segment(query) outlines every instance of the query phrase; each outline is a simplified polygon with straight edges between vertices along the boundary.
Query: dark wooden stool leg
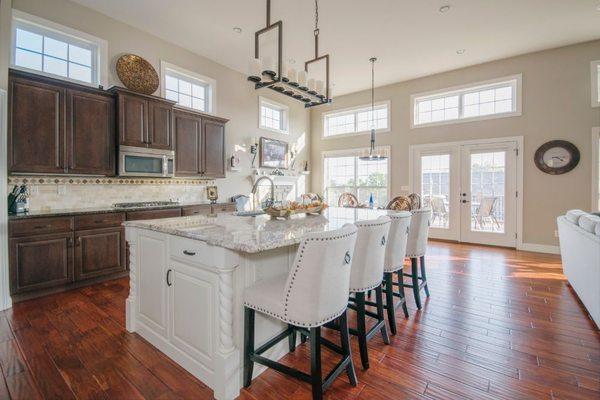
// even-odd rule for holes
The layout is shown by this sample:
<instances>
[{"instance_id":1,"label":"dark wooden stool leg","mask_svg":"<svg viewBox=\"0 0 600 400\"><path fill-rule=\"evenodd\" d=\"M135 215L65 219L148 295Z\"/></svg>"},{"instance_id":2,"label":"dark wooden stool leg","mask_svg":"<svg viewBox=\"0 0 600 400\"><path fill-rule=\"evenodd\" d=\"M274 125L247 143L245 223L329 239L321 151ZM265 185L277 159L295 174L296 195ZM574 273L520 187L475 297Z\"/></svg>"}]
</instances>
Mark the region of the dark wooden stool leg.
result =
<instances>
[{"instance_id":1,"label":"dark wooden stool leg","mask_svg":"<svg viewBox=\"0 0 600 400\"><path fill-rule=\"evenodd\" d=\"M297 337L295 328L292 325L288 324L288 329L291 329L291 333L288 338L289 342L289 350L290 352L294 352L296 348L296 343Z\"/></svg>"},{"instance_id":2,"label":"dark wooden stool leg","mask_svg":"<svg viewBox=\"0 0 600 400\"><path fill-rule=\"evenodd\" d=\"M367 342L366 319L365 306L365 292L356 293L356 297L357 325L357 329L360 354L361 358L361 362L364 369L368 369L369 367L368 353Z\"/></svg>"},{"instance_id":3,"label":"dark wooden stool leg","mask_svg":"<svg viewBox=\"0 0 600 400\"><path fill-rule=\"evenodd\" d=\"M418 259L416 258L411 258L411 274L413 290L416 305L419 310L422 308L421 303L419 286L418 271Z\"/></svg>"},{"instance_id":4,"label":"dark wooden stool leg","mask_svg":"<svg viewBox=\"0 0 600 400\"><path fill-rule=\"evenodd\" d=\"M394 335L397 333L395 314L394 300L393 291L394 293L393 284L393 273L386 272L384 275L385 284L386 306L387 310L388 322L390 329L391 334Z\"/></svg>"},{"instance_id":5,"label":"dark wooden stool leg","mask_svg":"<svg viewBox=\"0 0 600 400\"><path fill-rule=\"evenodd\" d=\"M307 339L307 337L302 333L300 333L300 337L301 341L302 344L306 343Z\"/></svg>"},{"instance_id":6,"label":"dark wooden stool leg","mask_svg":"<svg viewBox=\"0 0 600 400\"><path fill-rule=\"evenodd\" d=\"M250 358L254 352L255 316L255 310L250 308L245 307L244 316L244 358L243 381L244 387L249 387L251 383L253 371L253 362Z\"/></svg>"},{"instance_id":7,"label":"dark wooden stool leg","mask_svg":"<svg viewBox=\"0 0 600 400\"><path fill-rule=\"evenodd\" d=\"M399 296L402 302L402 306L405 317L405 318L409 318L409 314L406 302L404 286L404 280L403 269L398 270L398 280Z\"/></svg>"},{"instance_id":8,"label":"dark wooden stool leg","mask_svg":"<svg viewBox=\"0 0 600 400\"><path fill-rule=\"evenodd\" d=\"M389 345L390 343L386 325L385 326L384 309L382 290L382 286L380 284L375 290L376 295L377 311L377 316L378 321L382 321L384 322L381 327L381 332L384 344Z\"/></svg>"},{"instance_id":9,"label":"dark wooden stool leg","mask_svg":"<svg viewBox=\"0 0 600 400\"><path fill-rule=\"evenodd\" d=\"M420 258L420 266L421 274L422 280L423 278L425 292L427 297L430 297L430 293L428 287L426 274L425 265L425 258L426 257L422 256Z\"/></svg>"},{"instance_id":10,"label":"dark wooden stool leg","mask_svg":"<svg viewBox=\"0 0 600 400\"><path fill-rule=\"evenodd\" d=\"M343 311L345 312L340 316L340 327L341 345L344 355L349 357L349 362L346 368L346 372L349 380L352 386L357 386L357 378L352 359L349 334L347 320L347 311Z\"/></svg>"},{"instance_id":11,"label":"dark wooden stool leg","mask_svg":"<svg viewBox=\"0 0 600 400\"><path fill-rule=\"evenodd\" d=\"M323 396L321 358L321 338L320 327L310 328L311 366L311 376L312 396L314 400L321 400Z\"/></svg>"}]
</instances>

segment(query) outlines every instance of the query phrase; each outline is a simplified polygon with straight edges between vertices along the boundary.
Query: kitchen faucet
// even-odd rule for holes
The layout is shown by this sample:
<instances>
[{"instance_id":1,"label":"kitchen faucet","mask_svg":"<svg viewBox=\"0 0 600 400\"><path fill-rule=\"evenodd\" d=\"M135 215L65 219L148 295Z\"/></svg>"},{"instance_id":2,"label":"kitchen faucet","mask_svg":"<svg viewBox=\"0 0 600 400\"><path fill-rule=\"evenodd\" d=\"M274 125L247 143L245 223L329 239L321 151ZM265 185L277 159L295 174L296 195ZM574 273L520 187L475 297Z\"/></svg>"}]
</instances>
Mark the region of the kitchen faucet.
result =
<instances>
[{"instance_id":1,"label":"kitchen faucet","mask_svg":"<svg viewBox=\"0 0 600 400\"><path fill-rule=\"evenodd\" d=\"M258 186L260 182L264 179L267 179L270 183L271 187L270 194L270 198L268 203L267 206L269 206L273 204L275 200L274 197L274 192L275 186L273 181L270 177L263 175L258 178L253 185L251 193L255 195L258 190ZM254 209L256 203L254 199L253 198L253 203Z\"/></svg>"}]
</instances>

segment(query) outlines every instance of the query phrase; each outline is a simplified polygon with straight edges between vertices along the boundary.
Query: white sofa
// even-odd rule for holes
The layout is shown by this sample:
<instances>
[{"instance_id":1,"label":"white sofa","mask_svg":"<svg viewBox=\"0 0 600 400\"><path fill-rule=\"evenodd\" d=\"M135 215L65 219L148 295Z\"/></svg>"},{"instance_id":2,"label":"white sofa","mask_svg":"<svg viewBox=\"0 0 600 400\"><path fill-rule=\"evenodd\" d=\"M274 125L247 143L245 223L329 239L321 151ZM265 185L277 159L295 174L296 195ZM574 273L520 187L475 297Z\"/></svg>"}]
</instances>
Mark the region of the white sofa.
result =
<instances>
[{"instance_id":1,"label":"white sofa","mask_svg":"<svg viewBox=\"0 0 600 400\"><path fill-rule=\"evenodd\" d=\"M563 216L557 218L560 243L560 248L564 273L573 288L595 322L600 327L600 217L580 210L570 210Z\"/></svg>"}]
</instances>

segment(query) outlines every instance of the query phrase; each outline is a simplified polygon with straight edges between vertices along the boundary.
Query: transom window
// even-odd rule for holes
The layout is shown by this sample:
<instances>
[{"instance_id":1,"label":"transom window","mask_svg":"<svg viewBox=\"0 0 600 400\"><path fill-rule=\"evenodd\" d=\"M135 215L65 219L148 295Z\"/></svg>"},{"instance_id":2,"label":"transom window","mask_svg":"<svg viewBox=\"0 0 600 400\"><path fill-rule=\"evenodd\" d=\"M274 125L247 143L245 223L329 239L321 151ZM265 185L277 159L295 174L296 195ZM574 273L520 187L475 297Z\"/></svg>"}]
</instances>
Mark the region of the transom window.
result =
<instances>
[{"instance_id":1,"label":"transom window","mask_svg":"<svg viewBox=\"0 0 600 400\"><path fill-rule=\"evenodd\" d=\"M363 106L356 108L328 113L323 114L324 121L323 134L324 137L358 134L367 132L374 127L378 131L387 131L390 127L389 102L385 102L376 104L373 112L370 105Z\"/></svg>"},{"instance_id":2,"label":"transom window","mask_svg":"<svg viewBox=\"0 0 600 400\"><path fill-rule=\"evenodd\" d=\"M29 15L35 22L27 20L26 14L14 11L13 27L12 66L17 68L52 76L94 85L100 84L99 53L100 40L94 41L87 35L81 32L77 32L67 27L61 27L64 31L58 30L56 24Z\"/></svg>"},{"instance_id":3,"label":"transom window","mask_svg":"<svg viewBox=\"0 0 600 400\"><path fill-rule=\"evenodd\" d=\"M325 198L330 205L337 205L340 195L347 192L354 194L361 204L368 205L369 199L372 193L375 206L385 207L389 199L389 159L376 161L365 161L358 159L364 149L341 152L324 153L324 174L323 178ZM389 147L383 150L389 154Z\"/></svg>"},{"instance_id":4,"label":"transom window","mask_svg":"<svg viewBox=\"0 0 600 400\"><path fill-rule=\"evenodd\" d=\"M459 122L507 116L520 115L520 76L516 76L488 82L475 84L457 89L445 90L429 94L412 96L413 120L413 126Z\"/></svg>"},{"instance_id":5,"label":"transom window","mask_svg":"<svg viewBox=\"0 0 600 400\"><path fill-rule=\"evenodd\" d=\"M284 105L262 97L259 97L259 105L260 121L259 128L265 129L283 133L288 133L288 120L289 108Z\"/></svg>"},{"instance_id":6,"label":"transom window","mask_svg":"<svg viewBox=\"0 0 600 400\"><path fill-rule=\"evenodd\" d=\"M214 113L214 99L216 82L212 79L203 76L162 61L161 63L162 83L162 94L166 99L174 101L180 106L208 113Z\"/></svg>"}]
</instances>

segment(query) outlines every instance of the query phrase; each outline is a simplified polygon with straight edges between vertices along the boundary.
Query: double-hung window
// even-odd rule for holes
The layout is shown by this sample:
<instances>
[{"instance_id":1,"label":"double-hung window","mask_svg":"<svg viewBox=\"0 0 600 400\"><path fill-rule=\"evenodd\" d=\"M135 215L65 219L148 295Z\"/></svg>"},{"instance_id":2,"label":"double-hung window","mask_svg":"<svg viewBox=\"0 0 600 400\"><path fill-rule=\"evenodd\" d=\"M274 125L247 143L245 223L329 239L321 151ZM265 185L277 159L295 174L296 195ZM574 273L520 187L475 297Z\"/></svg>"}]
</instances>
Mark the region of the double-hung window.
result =
<instances>
[{"instance_id":1,"label":"double-hung window","mask_svg":"<svg viewBox=\"0 0 600 400\"><path fill-rule=\"evenodd\" d=\"M175 101L179 106L207 113L215 113L215 101L216 81L212 79L165 62L161 62L162 86L162 96L169 100Z\"/></svg>"},{"instance_id":2,"label":"double-hung window","mask_svg":"<svg viewBox=\"0 0 600 400\"><path fill-rule=\"evenodd\" d=\"M289 128L288 122L289 120L289 108L286 106L261 96L259 99L259 128L281 133L289 133Z\"/></svg>"},{"instance_id":3,"label":"double-hung window","mask_svg":"<svg viewBox=\"0 0 600 400\"><path fill-rule=\"evenodd\" d=\"M359 156L364 153L366 149L359 149L327 152L323 153L323 168L324 196L329 204L336 205L341 194L348 192L354 194L362 204L368 204L371 194L373 197L375 206L385 207L389 199L389 184L390 180L389 171L389 147L384 147L380 150L388 155L387 159L375 161L366 161L360 160Z\"/></svg>"},{"instance_id":4,"label":"double-hung window","mask_svg":"<svg viewBox=\"0 0 600 400\"><path fill-rule=\"evenodd\" d=\"M521 76L517 75L455 88L450 88L428 93L411 96L412 120L412 127L455 123L486 119L521 115Z\"/></svg>"},{"instance_id":5,"label":"double-hung window","mask_svg":"<svg viewBox=\"0 0 600 400\"><path fill-rule=\"evenodd\" d=\"M11 67L63 79L96 86L105 83L102 65L106 63L106 42L102 40L64 26L14 10L13 9L12 34Z\"/></svg>"},{"instance_id":6,"label":"double-hung window","mask_svg":"<svg viewBox=\"0 0 600 400\"><path fill-rule=\"evenodd\" d=\"M591 75L592 91L591 89L592 95L592 107L600 107L600 60L591 62Z\"/></svg>"},{"instance_id":7,"label":"double-hung window","mask_svg":"<svg viewBox=\"0 0 600 400\"><path fill-rule=\"evenodd\" d=\"M323 137L327 138L367 133L374 127L378 132L390 131L390 101L376 103L373 111L370 105L366 105L354 108L339 110L323 114Z\"/></svg>"}]
</instances>

